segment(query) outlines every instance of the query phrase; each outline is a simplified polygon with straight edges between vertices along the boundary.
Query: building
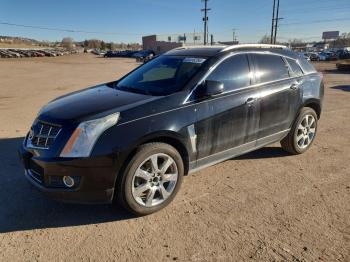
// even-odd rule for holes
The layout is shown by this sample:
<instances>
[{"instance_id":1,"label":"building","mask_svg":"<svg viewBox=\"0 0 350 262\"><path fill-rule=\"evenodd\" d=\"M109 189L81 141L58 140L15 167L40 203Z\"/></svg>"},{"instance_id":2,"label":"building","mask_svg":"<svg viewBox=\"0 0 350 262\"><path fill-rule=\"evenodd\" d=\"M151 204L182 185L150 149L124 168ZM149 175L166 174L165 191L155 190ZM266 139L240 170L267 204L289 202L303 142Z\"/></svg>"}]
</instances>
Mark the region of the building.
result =
<instances>
[{"instance_id":1,"label":"building","mask_svg":"<svg viewBox=\"0 0 350 262\"><path fill-rule=\"evenodd\" d=\"M314 44L314 49L315 47L316 51L323 51L329 49L330 46L329 43L324 42L321 42Z\"/></svg>"},{"instance_id":2,"label":"building","mask_svg":"<svg viewBox=\"0 0 350 262\"><path fill-rule=\"evenodd\" d=\"M189 45L187 46L203 45L203 33L185 33L183 34L173 34L151 35L142 37L143 50L152 50L156 54L160 54L168 51L175 48L184 46Z\"/></svg>"}]
</instances>

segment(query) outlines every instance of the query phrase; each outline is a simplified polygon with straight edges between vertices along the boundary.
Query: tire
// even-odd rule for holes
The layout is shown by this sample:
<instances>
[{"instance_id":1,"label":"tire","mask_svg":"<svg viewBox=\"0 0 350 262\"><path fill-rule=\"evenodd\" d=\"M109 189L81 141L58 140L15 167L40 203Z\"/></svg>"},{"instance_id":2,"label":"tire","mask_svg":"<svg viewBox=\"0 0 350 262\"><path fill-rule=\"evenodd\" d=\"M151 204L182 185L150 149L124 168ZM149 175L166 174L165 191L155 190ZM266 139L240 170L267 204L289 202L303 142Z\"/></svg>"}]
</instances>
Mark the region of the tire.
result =
<instances>
[{"instance_id":1,"label":"tire","mask_svg":"<svg viewBox=\"0 0 350 262\"><path fill-rule=\"evenodd\" d=\"M184 174L184 166L182 158L177 150L169 144L161 143L148 143L140 146L135 154L127 165L118 186L117 199L124 207L133 213L140 216L147 215L156 212L165 207L174 199L181 185Z\"/></svg>"},{"instance_id":2,"label":"tire","mask_svg":"<svg viewBox=\"0 0 350 262\"><path fill-rule=\"evenodd\" d=\"M300 112L287 136L281 141L281 145L284 150L292 154L301 154L305 152L309 149L313 142L316 136L317 132L317 124L318 118L316 113L313 109L308 107L304 107Z\"/></svg>"}]
</instances>

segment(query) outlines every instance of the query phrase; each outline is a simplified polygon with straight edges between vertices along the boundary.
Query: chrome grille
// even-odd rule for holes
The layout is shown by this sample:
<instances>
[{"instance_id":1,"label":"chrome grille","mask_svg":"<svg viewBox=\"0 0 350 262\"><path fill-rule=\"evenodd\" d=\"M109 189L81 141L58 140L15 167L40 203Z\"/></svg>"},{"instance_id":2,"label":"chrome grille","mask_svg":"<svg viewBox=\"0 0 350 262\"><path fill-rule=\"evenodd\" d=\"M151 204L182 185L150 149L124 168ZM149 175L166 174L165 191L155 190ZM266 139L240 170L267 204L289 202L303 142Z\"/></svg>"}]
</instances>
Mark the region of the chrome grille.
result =
<instances>
[{"instance_id":1,"label":"chrome grille","mask_svg":"<svg viewBox=\"0 0 350 262\"><path fill-rule=\"evenodd\" d=\"M33 126L28 136L28 144L29 146L47 149L52 145L55 139L59 133L61 129L62 128L58 125L48 123L38 120Z\"/></svg>"}]
</instances>

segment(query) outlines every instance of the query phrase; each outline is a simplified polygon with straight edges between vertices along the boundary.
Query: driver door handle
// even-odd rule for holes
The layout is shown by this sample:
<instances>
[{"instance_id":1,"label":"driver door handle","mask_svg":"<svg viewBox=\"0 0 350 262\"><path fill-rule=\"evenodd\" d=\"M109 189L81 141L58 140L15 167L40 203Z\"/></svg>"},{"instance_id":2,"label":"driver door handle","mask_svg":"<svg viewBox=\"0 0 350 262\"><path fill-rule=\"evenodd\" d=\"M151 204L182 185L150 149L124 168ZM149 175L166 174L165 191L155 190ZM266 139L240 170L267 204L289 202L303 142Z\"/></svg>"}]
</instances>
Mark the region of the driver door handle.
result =
<instances>
[{"instance_id":1,"label":"driver door handle","mask_svg":"<svg viewBox=\"0 0 350 262\"><path fill-rule=\"evenodd\" d=\"M254 104L252 103L256 102L257 99L255 98L249 98L246 100L246 104L249 105Z\"/></svg>"}]
</instances>

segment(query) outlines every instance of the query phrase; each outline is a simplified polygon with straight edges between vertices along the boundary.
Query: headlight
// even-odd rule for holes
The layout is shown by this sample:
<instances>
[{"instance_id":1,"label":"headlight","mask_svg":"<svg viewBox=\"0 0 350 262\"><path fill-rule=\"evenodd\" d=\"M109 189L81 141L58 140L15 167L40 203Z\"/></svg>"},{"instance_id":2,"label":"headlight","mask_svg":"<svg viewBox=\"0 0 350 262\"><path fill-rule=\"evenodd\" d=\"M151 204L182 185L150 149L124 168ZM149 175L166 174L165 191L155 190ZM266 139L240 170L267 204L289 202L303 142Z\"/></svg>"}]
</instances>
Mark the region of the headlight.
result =
<instances>
[{"instance_id":1,"label":"headlight","mask_svg":"<svg viewBox=\"0 0 350 262\"><path fill-rule=\"evenodd\" d=\"M105 117L88 121L83 122L79 124L79 125L75 130L66 144L60 155L62 157L88 157L90 154L97 140L102 133L109 128L116 124L119 118L119 113L115 113Z\"/></svg>"}]
</instances>

